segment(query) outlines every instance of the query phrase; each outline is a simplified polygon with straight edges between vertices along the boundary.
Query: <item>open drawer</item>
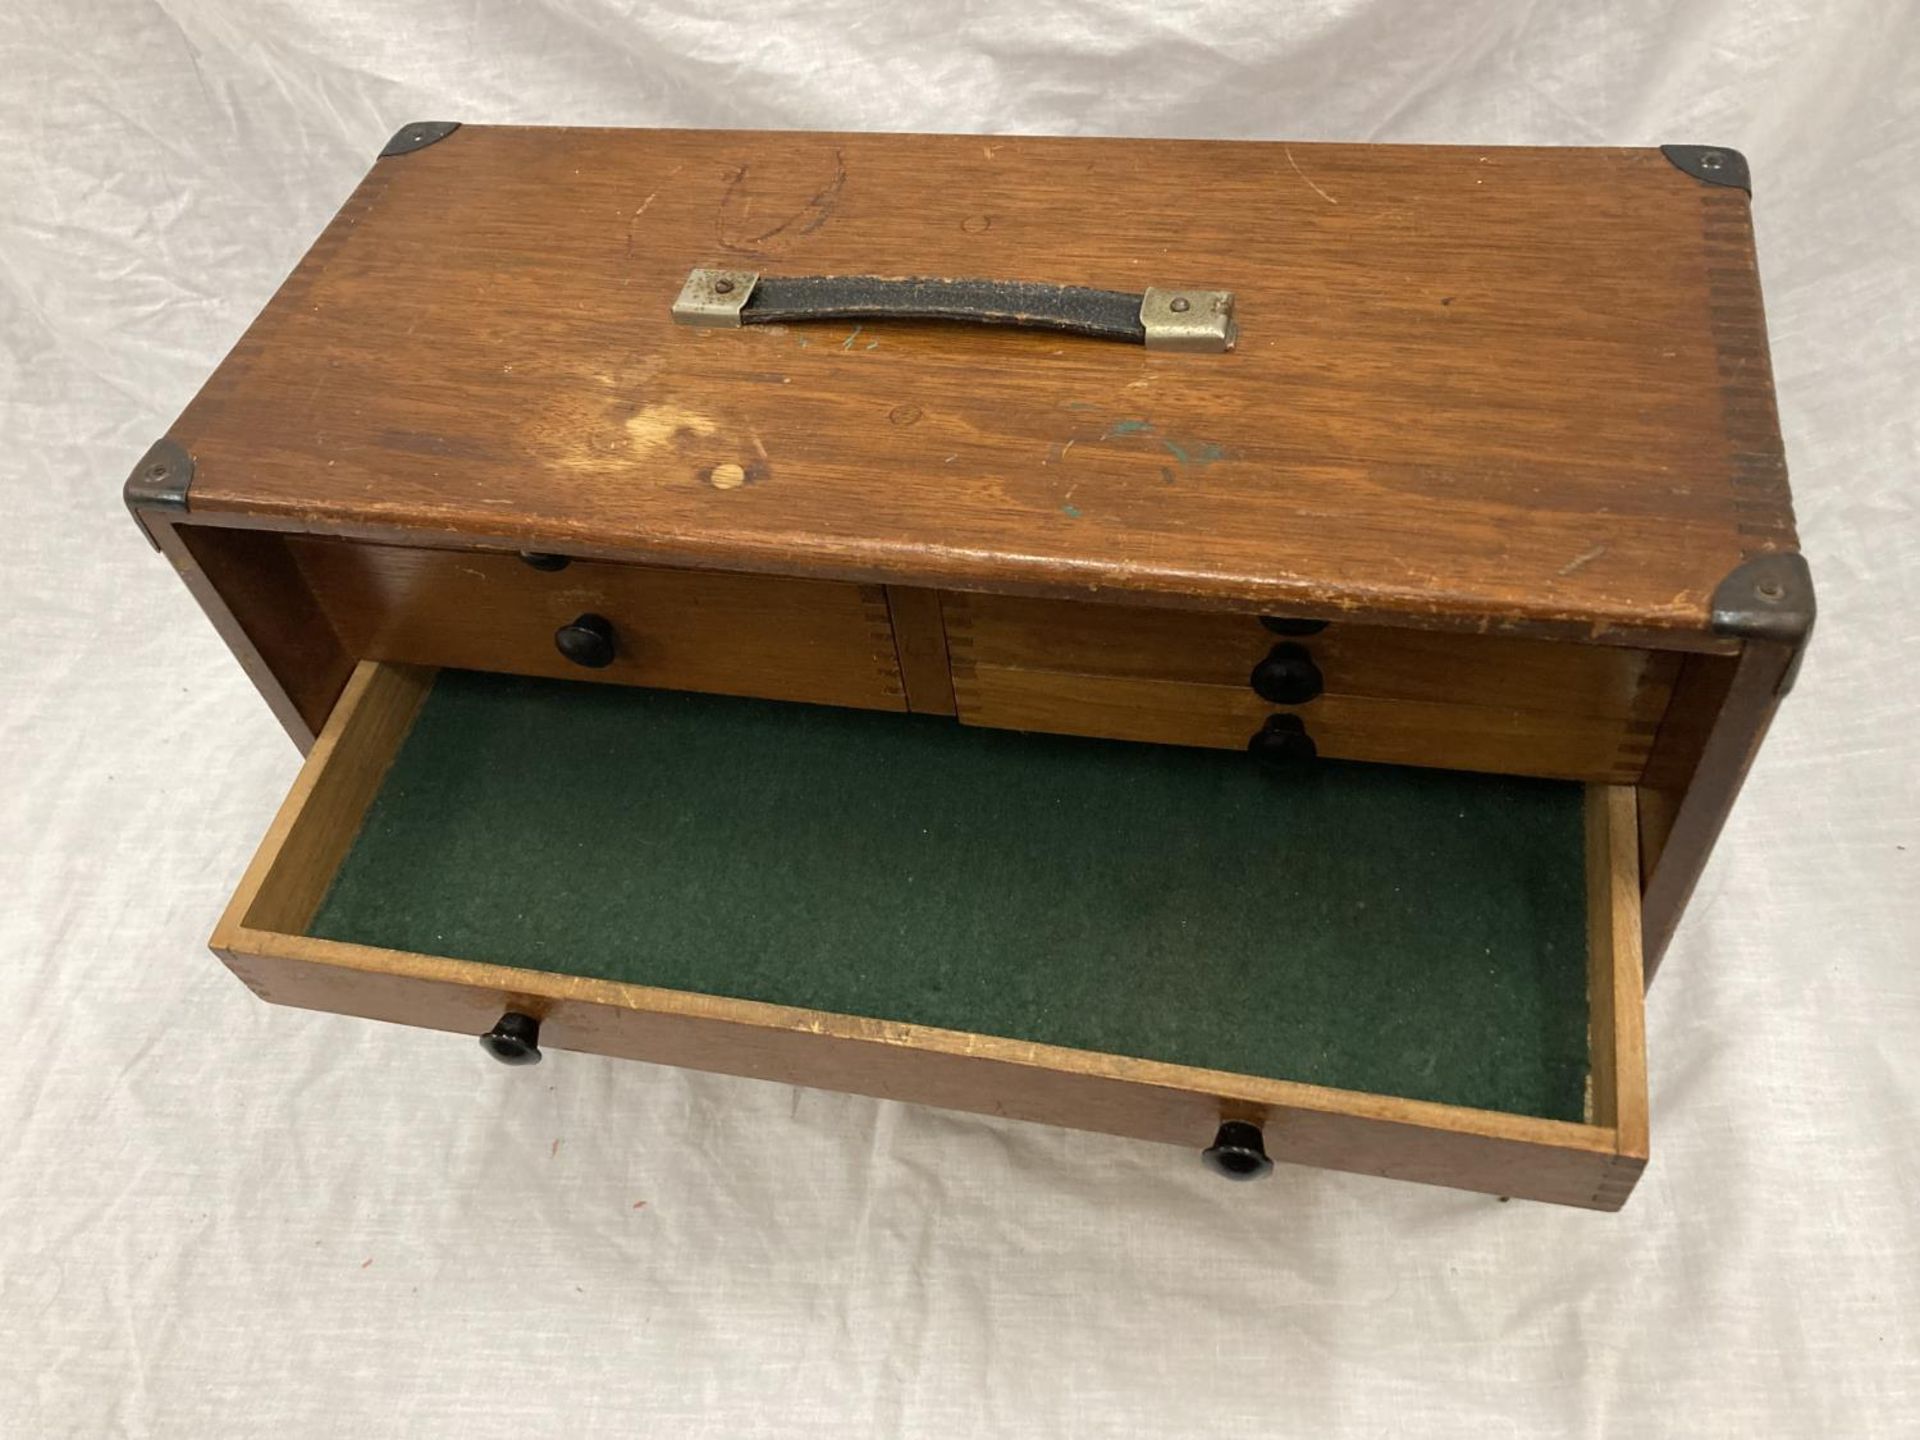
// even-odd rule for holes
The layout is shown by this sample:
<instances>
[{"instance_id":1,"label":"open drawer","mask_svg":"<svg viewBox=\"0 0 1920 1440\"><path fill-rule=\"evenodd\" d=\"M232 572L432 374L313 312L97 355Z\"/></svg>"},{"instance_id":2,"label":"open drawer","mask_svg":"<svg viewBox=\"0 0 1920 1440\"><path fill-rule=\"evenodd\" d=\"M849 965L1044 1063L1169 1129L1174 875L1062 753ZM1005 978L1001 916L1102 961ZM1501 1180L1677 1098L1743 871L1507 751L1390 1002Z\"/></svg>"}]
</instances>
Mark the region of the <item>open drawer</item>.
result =
<instances>
[{"instance_id":1,"label":"open drawer","mask_svg":"<svg viewBox=\"0 0 1920 1440\"><path fill-rule=\"evenodd\" d=\"M1207 1148L1217 1169L1259 1172L1258 1136L1272 1159L1616 1210L1646 1164L1647 1125L1634 802L1632 788L1339 763L1273 776L1223 752L963 728L953 720L361 663L220 923L212 946L256 994L271 1001L482 1036L510 1056L543 1044Z\"/></svg>"}]
</instances>

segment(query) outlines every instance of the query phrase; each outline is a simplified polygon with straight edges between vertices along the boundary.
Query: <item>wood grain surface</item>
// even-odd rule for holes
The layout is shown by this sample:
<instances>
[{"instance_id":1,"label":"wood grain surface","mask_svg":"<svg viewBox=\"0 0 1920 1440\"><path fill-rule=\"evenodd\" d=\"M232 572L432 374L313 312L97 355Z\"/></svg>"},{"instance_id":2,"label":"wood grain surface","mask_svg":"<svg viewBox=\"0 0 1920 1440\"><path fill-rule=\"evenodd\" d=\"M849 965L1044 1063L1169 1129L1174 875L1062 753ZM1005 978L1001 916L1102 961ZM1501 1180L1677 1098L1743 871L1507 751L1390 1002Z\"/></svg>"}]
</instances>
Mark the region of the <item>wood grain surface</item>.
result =
<instances>
[{"instance_id":1,"label":"wood grain surface","mask_svg":"<svg viewBox=\"0 0 1920 1440\"><path fill-rule=\"evenodd\" d=\"M1736 662L1691 658L1668 723L1662 727L1650 759L1648 789L1657 813L1651 836L1661 847L1643 876L1644 952L1648 983L1652 980L1781 701L1799 650L1795 645L1755 639L1746 644Z\"/></svg>"},{"instance_id":2,"label":"wood grain surface","mask_svg":"<svg viewBox=\"0 0 1920 1440\"><path fill-rule=\"evenodd\" d=\"M320 610L293 559L288 540L278 534L176 523L164 513L150 513L145 521L151 534L243 669L303 754L312 746L357 658L343 646Z\"/></svg>"},{"instance_id":3,"label":"wood grain surface","mask_svg":"<svg viewBox=\"0 0 1920 1440\"><path fill-rule=\"evenodd\" d=\"M216 940L242 923L269 930L303 933L332 883L393 760L433 685L434 670L364 661L356 665L326 726L320 733L217 929Z\"/></svg>"},{"instance_id":4,"label":"wood grain surface","mask_svg":"<svg viewBox=\"0 0 1920 1440\"><path fill-rule=\"evenodd\" d=\"M553 573L532 569L515 555L362 544L289 536L286 543L334 631L355 658L359 658L882 709L906 709L886 597L880 588L832 582L576 561ZM604 669L583 668L558 652L554 632L584 613L598 614L613 625L616 655Z\"/></svg>"},{"instance_id":5,"label":"wood grain surface","mask_svg":"<svg viewBox=\"0 0 1920 1440\"><path fill-rule=\"evenodd\" d=\"M951 661L939 592L917 587L887 586L886 591L902 683L906 691L908 708L918 713L955 714L955 704L950 669Z\"/></svg>"},{"instance_id":6,"label":"wood grain surface","mask_svg":"<svg viewBox=\"0 0 1920 1440\"><path fill-rule=\"evenodd\" d=\"M472 543L870 582L1393 619L1402 624L1702 646L1711 588L1744 554L1794 545L1744 193L1691 180L1657 152L782 133L466 128L423 150L381 160L171 432L195 455L194 518L222 524ZM1005 330L921 324L692 330L670 323L668 304L695 264L766 271L1006 277L1136 290L1148 284L1222 286L1236 292L1241 341L1228 355L1190 355Z\"/></svg>"},{"instance_id":7,"label":"wood grain surface","mask_svg":"<svg viewBox=\"0 0 1920 1440\"><path fill-rule=\"evenodd\" d=\"M1605 1210L1621 1207L1645 1158L1645 1086L1631 790L1596 787L1589 792L1590 987L1593 1018L1593 1123L1574 1124L1340 1090L905 1024L317 940L300 933L411 720L427 678L418 670L367 663L358 667L213 936L212 947L248 986L268 1001L477 1035L511 1008L542 1019L541 1044L1105 1132L1202 1149L1223 1117L1262 1124L1268 1149L1279 1160Z\"/></svg>"},{"instance_id":8,"label":"wood grain surface","mask_svg":"<svg viewBox=\"0 0 1920 1440\"><path fill-rule=\"evenodd\" d=\"M944 598L948 644L957 662L1247 688L1253 668L1278 643L1294 644L1307 651L1324 676L1327 694L1472 705L1573 717L1658 721L1663 712L1678 656L1628 648L1462 635L1339 623L1311 636L1281 637L1251 616L1027 599L1013 596L951 594Z\"/></svg>"},{"instance_id":9,"label":"wood grain surface","mask_svg":"<svg viewBox=\"0 0 1920 1440\"><path fill-rule=\"evenodd\" d=\"M1297 714L1323 758L1620 783L1634 782L1644 765L1652 729L1626 720L1328 693L1303 706L1277 708L1245 686L1210 685L981 665L960 665L953 674L959 717L967 723L1002 728L1086 735L1153 743L1241 749L1272 713Z\"/></svg>"},{"instance_id":10,"label":"wood grain surface","mask_svg":"<svg viewBox=\"0 0 1920 1440\"><path fill-rule=\"evenodd\" d=\"M1631 649L1336 623L1316 635L1283 640L1251 616L949 592L944 609L959 715L970 724L1239 749L1275 709L1250 689L1251 670L1279 642L1305 649L1324 676L1325 693L1293 709L1325 757L1623 783L1637 781L1666 703L1677 655Z\"/></svg>"},{"instance_id":11,"label":"wood grain surface","mask_svg":"<svg viewBox=\"0 0 1920 1440\"><path fill-rule=\"evenodd\" d=\"M1620 1208L1646 1166L1650 1146L1642 954L1636 794L1630 786L1590 787L1585 817L1590 1019L1591 1091L1590 1120L1614 1128L1616 1159L1596 1187L1594 1201L1606 1208Z\"/></svg>"}]
</instances>

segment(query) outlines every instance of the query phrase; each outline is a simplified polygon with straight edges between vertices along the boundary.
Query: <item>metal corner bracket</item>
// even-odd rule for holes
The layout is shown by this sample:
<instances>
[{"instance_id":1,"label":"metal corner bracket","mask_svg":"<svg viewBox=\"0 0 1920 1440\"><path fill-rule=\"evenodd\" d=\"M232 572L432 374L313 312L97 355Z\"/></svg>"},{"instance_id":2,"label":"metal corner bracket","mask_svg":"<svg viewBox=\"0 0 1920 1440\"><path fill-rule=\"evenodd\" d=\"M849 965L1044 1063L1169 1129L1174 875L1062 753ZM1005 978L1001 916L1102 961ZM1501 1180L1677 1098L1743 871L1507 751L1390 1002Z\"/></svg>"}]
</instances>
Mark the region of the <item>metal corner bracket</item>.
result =
<instances>
[{"instance_id":1,"label":"metal corner bracket","mask_svg":"<svg viewBox=\"0 0 1920 1440\"><path fill-rule=\"evenodd\" d=\"M1667 160L1684 173L1705 183L1739 189L1751 194L1751 182L1748 162L1742 153L1727 147L1688 145L1664 145L1659 148Z\"/></svg>"},{"instance_id":2,"label":"metal corner bracket","mask_svg":"<svg viewBox=\"0 0 1920 1440\"><path fill-rule=\"evenodd\" d=\"M1711 600L1711 627L1714 633L1725 637L1770 642L1792 647L1794 654L1779 685L1780 694L1790 689L1797 675L1799 660L1816 621L1816 604L1810 569L1804 557L1798 552L1772 552L1751 557L1732 569L1714 590Z\"/></svg>"},{"instance_id":3,"label":"metal corner bracket","mask_svg":"<svg viewBox=\"0 0 1920 1440\"><path fill-rule=\"evenodd\" d=\"M460 128L460 122L450 121L410 122L397 130L379 153L382 158L410 153L436 143Z\"/></svg>"},{"instance_id":4,"label":"metal corner bracket","mask_svg":"<svg viewBox=\"0 0 1920 1440\"><path fill-rule=\"evenodd\" d=\"M144 512L159 511L183 514L188 510L189 492L195 469L193 457L172 438L163 437L153 443L132 470L123 487L123 497L130 513L157 552L161 546Z\"/></svg>"}]
</instances>

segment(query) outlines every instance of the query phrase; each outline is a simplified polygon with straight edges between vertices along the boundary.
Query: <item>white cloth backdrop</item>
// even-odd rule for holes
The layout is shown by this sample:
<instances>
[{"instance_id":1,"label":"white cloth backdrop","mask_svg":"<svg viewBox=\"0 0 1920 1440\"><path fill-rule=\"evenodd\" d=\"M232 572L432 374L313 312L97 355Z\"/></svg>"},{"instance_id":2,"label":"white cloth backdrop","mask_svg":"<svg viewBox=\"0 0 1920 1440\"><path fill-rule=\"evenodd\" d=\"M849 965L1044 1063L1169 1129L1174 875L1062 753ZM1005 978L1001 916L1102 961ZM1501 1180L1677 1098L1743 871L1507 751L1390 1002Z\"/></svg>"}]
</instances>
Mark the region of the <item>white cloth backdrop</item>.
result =
<instances>
[{"instance_id":1,"label":"white cloth backdrop","mask_svg":"<svg viewBox=\"0 0 1920 1440\"><path fill-rule=\"evenodd\" d=\"M488 0L8 0L0 19L0 1283L0 1435L574 1435L1913 1435L1920 1432L1920 660L1916 642L1920 24L1910 0L1636 0L1632 3L875 3L793 0L723 19L707 5ZM1817 641L1651 998L1653 1164L1617 1218L1284 1167L1263 1187L1223 1186L1180 1151L563 1054L531 1074L488 1064L471 1041L262 1006L202 948L297 759L180 585L120 511L119 482L243 328L399 124L412 119L1552 144L1730 143L1748 152L1786 442L1823 612Z\"/></svg>"}]
</instances>

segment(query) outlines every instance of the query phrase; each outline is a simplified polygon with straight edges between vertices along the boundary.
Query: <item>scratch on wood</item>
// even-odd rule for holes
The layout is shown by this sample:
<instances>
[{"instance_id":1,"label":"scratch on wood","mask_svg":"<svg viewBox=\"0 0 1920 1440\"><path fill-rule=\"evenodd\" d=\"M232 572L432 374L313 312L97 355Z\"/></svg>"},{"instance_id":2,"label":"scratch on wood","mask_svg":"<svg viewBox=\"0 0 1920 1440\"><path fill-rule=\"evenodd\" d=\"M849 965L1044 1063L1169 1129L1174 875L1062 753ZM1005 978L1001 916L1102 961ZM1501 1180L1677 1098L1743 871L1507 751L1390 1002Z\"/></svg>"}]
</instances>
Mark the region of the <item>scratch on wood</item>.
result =
<instances>
[{"instance_id":1,"label":"scratch on wood","mask_svg":"<svg viewBox=\"0 0 1920 1440\"><path fill-rule=\"evenodd\" d=\"M625 254L627 259L631 260L634 248L635 229L639 219L656 199L659 192L656 190L648 195L630 217L626 232ZM629 283L632 277L630 273L622 279L623 286Z\"/></svg>"},{"instance_id":2,"label":"scratch on wood","mask_svg":"<svg viewBox=\"0 0 1920 1440\"><path fill-rule=\"evenodd\" d=\"M1290 148L1283 146L1283 153L1289 164L1299 178L1315 193L1330 204L1336 205L1340 203L1306 175L1292 155Z\"/></svg>"},{"instance_id":3,"label":"scratch on wood","mask_svg":"<svg viewBox=\"0 0 1920 1440\"><path fill-rule=\"evenodd\" d=\"M1582 553L1557 571L1557 574L1564 577L1572 574L1604 555L1608 548L1606 544L1599 544Z\"/></svg>"}]
</instances>

